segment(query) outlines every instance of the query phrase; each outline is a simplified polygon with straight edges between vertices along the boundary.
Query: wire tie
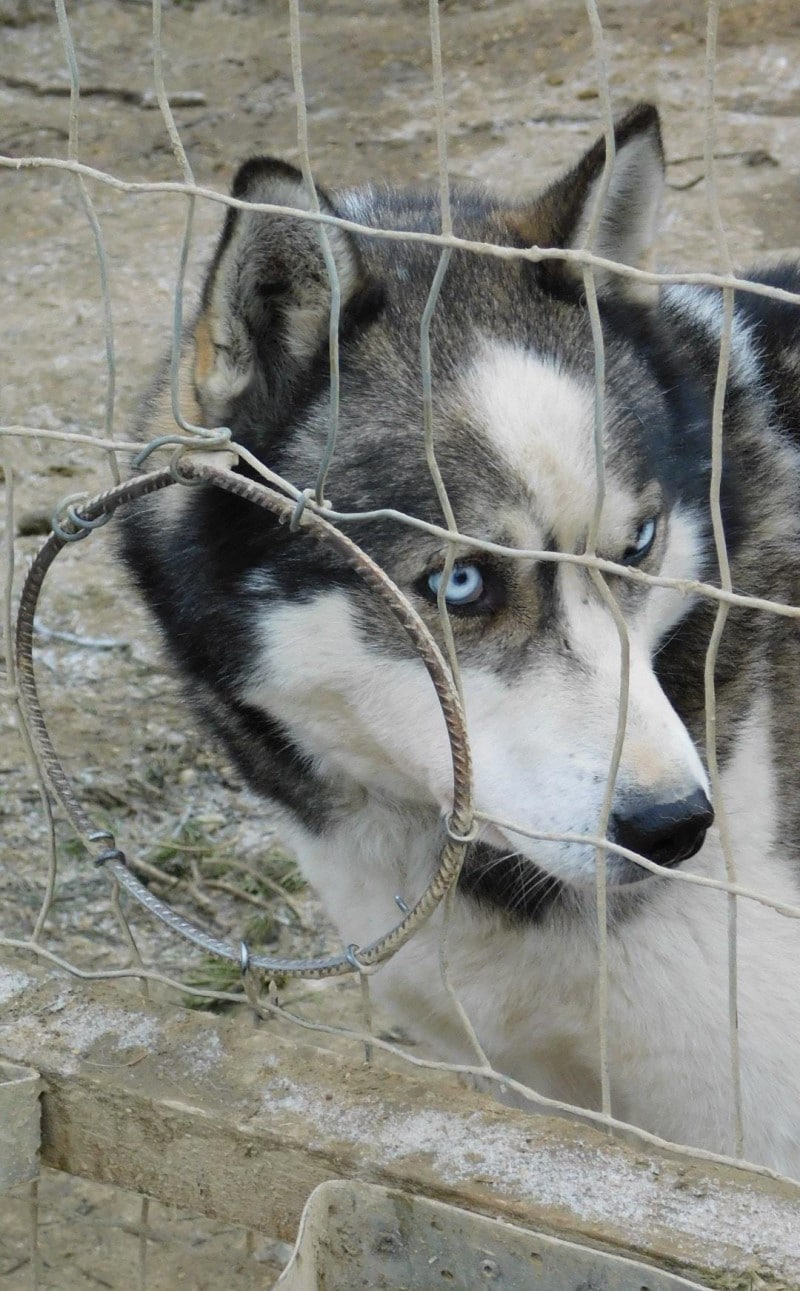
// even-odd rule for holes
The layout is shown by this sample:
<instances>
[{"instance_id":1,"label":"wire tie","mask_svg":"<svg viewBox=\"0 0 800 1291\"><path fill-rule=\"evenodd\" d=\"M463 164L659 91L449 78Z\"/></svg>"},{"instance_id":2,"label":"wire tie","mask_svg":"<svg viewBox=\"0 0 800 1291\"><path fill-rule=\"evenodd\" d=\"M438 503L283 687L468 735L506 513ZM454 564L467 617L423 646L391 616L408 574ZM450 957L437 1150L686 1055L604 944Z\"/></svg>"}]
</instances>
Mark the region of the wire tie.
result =
<instances>
[{"instance_id":1,"label":"wire tie","mask_svg":"<svg viewBox=\"0 0 800 1291\"><path fill-rule=\"evenodd\" d=\"M94 519L84 517L76 512L74 505L71 504L66 507L67 516L73 523L83 529L90 531L100 527L105 524L111 519L112 512L103 512Z\"/></svg>"},{"instance_id":2,"label":"wire tie","mask_svg":"<svg viewBox=\"0 0 800 1291\"><path fill-rule=\"evenodd\" d=\"M448 836L453 842L460 844L470 844L476 840L480 831L480 824L474 821L471 828L466 834L459 834L452 828L452 813L448 813L444 818L445 829Z\"/></svg>"},{"instance_id":3,"label":"wire tie","mask_svg":"<svg viewBox=\"0 0 800 1291\"><path fill-rule=\"evenodd\" d=\"M105 840L109 840L113 845L114 841L114 836L110 831L103 829L96 829L85 835L89 842L99 842Z\"/></svg>"},{"instance_id":4,"label":"wire tie","mask_svg":"<svg viewBox=\"0 0 800 1291\"><path fill-rule=\"evenodd\" d=\"M132 459L132 466L135 470L139 470L151 454L161 448L170 445L179 445L183 443L183 437L176 434L160 436L152 440L141 449Z\"/></svg>"},{"instance_id":5,"label":"wire tie","mask_svg":"<svg viewBox=\"0 0 800 1291\"><path fill-rule=\"evenodd\" d=\"M101 867L109 861L117 861L127 867L127 861L124 853L119 849L115 847L110 847L100 852L94 859L94 866Z\"/></svg>"},{"instance_id":6,"label":"wire tie","mask_svg":"<svg viewBox=\"0 0 800 1291\"><path fill-rule=\"evenodd\" d=\"M62 500L51 516L51 530L62 543L70 543L79 541L87 537L91 529L96 526L94 522L84 520L78 516L71 504L86 500L89 495L84 493L70 495ZM62 525L60 515L62 509L66 509L66 518L77 527L74 531L65 529Z\"/></svg>"},{"instance_id":7,"label":"wire tie","mask_svg":"<svg viewBox=\"0 0 800 1291\"><path fill-rule=\"evenodd\" d=\"M89 533L89 529L80 529L74 532L63 529L60 524L55 515L51 519L51 528L56 537L63 543L74 543L87 537Z\"/></svg>"},{"instance_id":8,"label":"wire tie","mask_svg":"<svg viewBox=\"0 0 800 1291\"><path fill-rule=\"evenodd\" d=\"M400 894L395 894L394 901L404 916L410 914L410 907Z\"/></svg>"},{"instance_id":9,"label":"wire tie","mask_svg":"<svg viewBox=\"0 0 800 1291\"><path fill-rule=\"evenodd\" d=\"M247 975L250 965L250 953L246 943L242 940L240 943L240 968L242 975Z\"/></svg>"},{"instance_id":10,"label":"wire tie","mask_svg":"<svg viewBox=\"0 0 800 1291\"><path fill-rule=\"evenodd\" d=\"M359 948L356 944L352 943L345 948L344 956L347 962L352 966L354 970L360 974L367 972L368 968L358 960L357 955Z\"/></svg>"},{"instance_id":11,"label":"wire tie","mask_svg":"<svg viewBox=\"0 0 800 1291\"><path fill-rule=\"evenodd\" d=\"M148 457L154 452L162 448L173 445L181 447L195 444L204 444L203 439L175 433L156 437L144 446L132 459L132 467L137 470L142 467ZM227 427L220 427L215 429L213 438L209 437L209 442L205 447L210 450L219 447L223 447L231 441L231 429Z\"/></svg>"},{"instance_id":12,"label":"wire tie","mask_svg":"<svg viewBox=\"0 0 800 1291\"><path fill-rule=\"evenodd\" d=\"M289 528L291 532L296 532L302 521L304 511L308 502L314 496L315 488L307 488L302 491L298 498L293 512L289 522Z\"/></svg>"},{"instance_id":13,"label":"wire tie","mask_svg":"<svg viewBox=\"0 0 800 1291\"><path fill-rule=\"evenodd\" d=\"M173 481L185 487L196 486L204 483L202 479L191 474L185 474L179 469L181 460L193 451L184 443L180 443L171 457L168 468Z\"/></svg>"}]
</instances>

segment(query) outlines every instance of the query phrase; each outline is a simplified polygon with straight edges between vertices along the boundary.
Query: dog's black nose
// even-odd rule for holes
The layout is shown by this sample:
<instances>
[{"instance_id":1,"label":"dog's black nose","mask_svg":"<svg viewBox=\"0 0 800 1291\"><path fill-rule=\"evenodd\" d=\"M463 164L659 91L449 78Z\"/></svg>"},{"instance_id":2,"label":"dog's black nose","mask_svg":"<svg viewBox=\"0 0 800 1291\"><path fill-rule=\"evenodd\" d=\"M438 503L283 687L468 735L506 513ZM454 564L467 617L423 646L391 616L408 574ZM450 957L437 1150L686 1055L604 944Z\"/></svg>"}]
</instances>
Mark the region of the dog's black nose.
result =
<instances>
[{"instance_id":1,"label":"dog's black nose","mask_svg":"<svg viewBox=\"0 0 800 1291\"><path fill-rule=\"evenodd\" d=\"M707 830L713 822L714 812L703 790L698 790L686 798L670 802L656 801L639 797L622 810L611 815L611 836L613 841L663 866L674 866L695 855L702 845Z\"/></svg>"}]
</instances>

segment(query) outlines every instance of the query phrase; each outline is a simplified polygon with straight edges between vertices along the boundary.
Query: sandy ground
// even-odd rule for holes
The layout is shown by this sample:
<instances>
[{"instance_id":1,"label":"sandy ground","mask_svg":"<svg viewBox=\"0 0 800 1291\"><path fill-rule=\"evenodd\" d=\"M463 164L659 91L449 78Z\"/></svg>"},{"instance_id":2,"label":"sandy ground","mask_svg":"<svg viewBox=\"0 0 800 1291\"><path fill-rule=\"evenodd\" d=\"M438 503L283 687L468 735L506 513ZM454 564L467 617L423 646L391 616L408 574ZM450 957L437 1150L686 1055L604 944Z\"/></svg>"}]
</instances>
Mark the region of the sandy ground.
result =
<instances>
[{"instance_id":1,"label":"sandy ground","mask_svg":"<svg viewBox=\"0 0 800 1291\"><path fill-rule=\"evenodd\" d=\"M173 868L176 900L219 933L255 937L279 953L324 945L327 933L310 896L300 894L305 928L289 905L225 867L230 856L286 879L287 869L262 808L191 723L144 615L113 563L108 535L99 534L61 557L40 609L39 670L52 732L87 806L138 857ZM573 0L445 1L441 5L451 177L533 192L575 158L600 130L596 70L584 5ZM106 420L108 383L98 260L75 177L46 168L0 171L0 281L3 289L0 418L3 424L72 432L102 430ZM316 0L303 8L304 65L311 155L318 181L329 186L375 179L399 182L434 179L436 158L426 7L421 0ZM722 6L717 69L718 183L730 254L739 265L796 248L800 242L800 13L795 0L730 0ZM286 6L273 0L191 0L164 8L164 67L180 133L197 181L224 190L238 161L255 152L297 157ZM676 270L720 266L702 180L705 7L699 0L619 0L602 6L612 93L617 108L653 96L663 110L670 183L658 259ZM136 0L84 0L69 13L81 76L80 156L87 164L125 179L157 181L181 178L153 92L150 7ZM125 196L93 182L88 188L102 227L109 269L116 358L114 433L126 439L138 395L168 338L186 200L164 195ZM69 122L69 82L62 40L48 0L0 0L0 153L65 157ZM135 1286L137 1203L53 1175L43 1182L43 1288ZM33 775L24 760L12 710L0 710L0 933L27 936L38 911L46 875L46 828ZM15 586L54 505L66 494L97 490L108 482L107 459L98 451L41 437L2 439L6 474L14 483L14 514L0 517L16 548ZM119 963L124 954L104 875L90 868L58 822L59 885L44 939L47 946L87 968ZM269 1286L273 1266L246 1254L245 1241L190 1218L157 1215L159 1264L152 1262L147 1287ZM24 1202L0 1202L0 1288L15 1291L30 1285ZM196 958L135 912L132 917L144 958L177 975L205 971ZM188 279L190 296L222 216L218 206L199 203ZM338 987L323 1006L344 1018L354 1015L352 991ZM207 885L209 880L238 886L247 897Z\"/></svg>"}]
</instances>

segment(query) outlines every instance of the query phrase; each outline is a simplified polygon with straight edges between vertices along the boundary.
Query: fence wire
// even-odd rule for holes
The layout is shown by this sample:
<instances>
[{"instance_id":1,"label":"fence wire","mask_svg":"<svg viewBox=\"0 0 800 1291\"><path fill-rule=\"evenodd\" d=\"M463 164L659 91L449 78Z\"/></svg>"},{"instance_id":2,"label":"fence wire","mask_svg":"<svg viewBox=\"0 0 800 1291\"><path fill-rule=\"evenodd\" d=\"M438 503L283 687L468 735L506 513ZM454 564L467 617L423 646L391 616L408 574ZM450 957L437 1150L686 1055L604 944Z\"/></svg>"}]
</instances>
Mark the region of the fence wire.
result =
<instances>
[{"instance_id":1,"label":"fence wire","mask_svg":"<svg viewBox=\"0 0 800 1291\"><path fill-rule=\"evenodd\" d=\"M715 668L727 617L733 606L800 619L800 607L736 592L732 582L721 505L723 420L731 354L734 291L800 305L800 297L773 286L751 282L735 275L717 189L716 78L719 0L708 3L705 58L704 175L718 262L715 272L661 273L616 263L593 251L614 161L613 95L604 30L595 0L585 0L607 160L583 247L576 249L511 248L455 236L450 207L446 81L436 0L428 6L441 232L428 234L372 228L321 209L314 177L303 81L300 3L289 0L288 19L300 165L308 196L308 209L242 201L197 183L172 110L164 73L161 2L153 0L153 78L157 100L181 181L130 181L80 160L81 79L65 0L54 0L70 83L68 157L0 156L0 166L19 173L67 172L74 176L97 261L101 290L107 377L102 431L88 433L15 423L0 427L5 479L6 546L3 613L6 659L4 694L15 714L24 750L35 777L46 832L44 893L30 935L0 937L0 946L31 954L84 980L132 979L170 987L181 996L228 1003L248 1001L258 1015L278 1016L314 1033L343 1035L372 1052L388 1052L414 1067L458 1072L513 1091L533 1107L572 1115L692 1160L727 1162L744 1158L744 1133L738 1034L738 902L756 902L790 919L800 919L800 908L738 882L732 829L725 814L717 752ZM223 472L194 457L222 444L263 481L250 489L312 532L327 534L342 547L341 524L392 519L447 543L448 556L437 600L448 663L410 605L378 570L371 578L375 595L389 595L406 625L416 621L416 647L434 653L439 699L458 715L461 684L457 647L444 594L458 552L486 552L506 559L570 564L587 569L618 628L620 706L601 815L594 834L540 832L472 809L467 731L450 719L455 776L464 779L435 893L423 911L401 909L395 932L375 929L380 956L349 946L325 960L360 978L365 1017L370 1018L368 971L384 954L393 954L439 901L445 900L440 962L443 982L476 1060L470 1064L430 1060L373 1033L370 1020L362 1029L320 1022L278 1004L255 970L264 968L269 977L316 974L320 961L266 960L251 951L244 939L227 941L198 928L152 895L118 856L106 860L116 879L109 901L119 923L126 962L120 967L89 970L49 944L48 931L60 877L53 792L64 806L72 789L48 760L45 733L31 718L37 699L14 662L15 596L18 578L14 557L16 459L9 446L12 440L81 446L104 457L112 488L119 483L119 454L134 454L142 471L152 450L175 450L171 488L178 490L200 477L224 484ZM595 349L595 420L596 505L584 554L506 546L460 531L435 455L430 329L443 281L454 251L506 260L566 262L576 267L583 278ZM587 843L596 850L600 1110L587 1110L537 1092L492 1067L450 976L447 949L451 894L472 828L488 824L536 840ZM186 420L179 393L186 284L197 202L296 217L317 226L331 291L329 431L315 478L300 486L279 476L231 439L229 429L199 427ZM679 284L713 287L722 292L723 320L713 408L710 506L720 585L647 573L596 554L605 496L605 377L603 332L595 283L598 272L644 286ZM608 1035L609 981L606 864L608 854L621 856L670 881L714 889L728 897L728 995L734 1158L672 1142L614 1117ZM341 293L328 230L339 229L376 239L425 243L440 252L420 330L420 374L426 455L443 521L419 520L389 506L358 512L338 511L324 495L328 471L336 451L339 405L339 324ZM726 869L725 881L665 868L606 838L625 737L630 679L630 645L625 621L606 576L650 587L669 588L716 603L716 617L705 663L706 753ZM178 431L145 446L117 435L115 412L117 365L109 257L89 183L135 198L148 194L173 194L187 206L173 301L172 410ZM149 965L118 895L120 882L176 933L242 967L242 987L215 991ZM58 510L54 552L111 512L106 492L88 502L85 494ZM85 841L114 850L108 831L83 817L76 822ZM35 1191L31 1195L31 1285L40 1286ZM146 1240L140 1236L139 1286L147 1287ZM753 1173L780 1179L778 1172L747 1162ZM31 646L34 629L31 604L24 654ZM147 1233L147 1199L142 1202L140 1234ZM358 552L352 557L362 571L368 559ZM131 861L146 876L147 860ZM149 878L165 876L151 865Z\"/></svg>"}]
</instances>

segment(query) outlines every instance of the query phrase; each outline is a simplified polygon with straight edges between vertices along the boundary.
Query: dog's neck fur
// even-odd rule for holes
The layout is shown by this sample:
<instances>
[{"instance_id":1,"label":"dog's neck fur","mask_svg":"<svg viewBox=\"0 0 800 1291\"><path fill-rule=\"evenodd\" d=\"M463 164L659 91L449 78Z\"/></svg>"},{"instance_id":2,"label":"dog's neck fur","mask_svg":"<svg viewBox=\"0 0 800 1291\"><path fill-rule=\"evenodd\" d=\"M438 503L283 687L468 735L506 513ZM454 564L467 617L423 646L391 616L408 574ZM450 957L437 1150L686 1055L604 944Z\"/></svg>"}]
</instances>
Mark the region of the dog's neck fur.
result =
<instances>
[{"instance_id":1,"label":"dog's neck fur","mask_svg":"<svg viewBox=\"0 0 800 1291\"><path fill-rule=\"evenodd\" d=\"M621 1119L641 1123L667 1138L734 1152L731 1098L719 1095L726 1073L719 1067L727 1052L728 914L726 893L684 883L678 877L647 883L647 900L636 904L634 916L610 927L608 968L611 988L608 1027L613 1113ZM598 936L593 902L559 903L534 924L515 921L460 893L451 909L445 942L450 977L495 1069L534 1087L540 1094L592 1108L599 1106ZM399 922L397 895L411 905L429 881L444 834L437 813L370 794L359 808L319 835L287 819L281 830L302 857L305 874L328 895L328 911L347 940L363 945ZM744 1080L745 1122L761 1124L759 1141L745 1142L745 1155L800 1171L800 1147L792 1111L779 1092L785 1076L762 1003L777 989L773 973L757 950L768 938L789 963L796 930L794 922L750 901L738 903L739 961L748 967L740 988L740 1036L744 1071L756 1072L775 1062L775 1112L765 1132L763 1116L754 1114L765 1087L756 1080ZM768 698L761 692L755 699L723 778L723 795L736 840L737 881L786 902L797 902L797 885L784 868L763 864L775 846L775 783L764 745L770 719ZM440 980L441 906L414 938L371 979L375 1001L431 1052L455 1062L476 1061ZM701 852L685 869L701 876L725 879L725 863L716 829ZM800 1042L787 1036L786 1062L800 1061ZM328 878L334 869L342 881L333 889ZM673 1052L677 1066L656 1056ZM651 1044L651 1029L661 1036L658 1047ZM686 1097L676 1100L675 1087L685 1088ZM626 1072L624 1081L615 1083L615 1071ZM754 791L761 808L751 811Z\"/></svg>"}]
</instances>

